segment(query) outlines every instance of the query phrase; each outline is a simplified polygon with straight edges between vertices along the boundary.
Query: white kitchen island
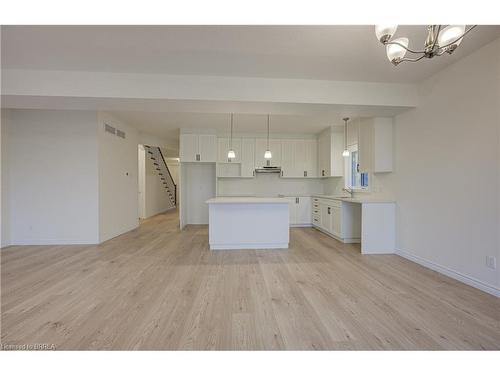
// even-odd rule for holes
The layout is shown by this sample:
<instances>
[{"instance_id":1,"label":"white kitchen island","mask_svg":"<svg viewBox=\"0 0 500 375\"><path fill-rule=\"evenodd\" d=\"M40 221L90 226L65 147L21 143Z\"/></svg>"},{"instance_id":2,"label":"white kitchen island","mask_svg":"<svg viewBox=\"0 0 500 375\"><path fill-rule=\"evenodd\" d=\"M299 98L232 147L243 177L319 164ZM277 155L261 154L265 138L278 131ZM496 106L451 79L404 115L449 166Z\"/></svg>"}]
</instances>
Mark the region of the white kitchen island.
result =
<instances>
[{"instance_id":1,"label":"white kitchen island","mask_svg":"<svg viewBox=\"0 0 500 375\"><path fill-rule=\"evenodd\" d=\"M211 250L256 249L278 249L289 248L289 203L287 199L279 198L235 197L217 197L206 201L209 207L209 244Z\"/></svg>"}]
</instances>

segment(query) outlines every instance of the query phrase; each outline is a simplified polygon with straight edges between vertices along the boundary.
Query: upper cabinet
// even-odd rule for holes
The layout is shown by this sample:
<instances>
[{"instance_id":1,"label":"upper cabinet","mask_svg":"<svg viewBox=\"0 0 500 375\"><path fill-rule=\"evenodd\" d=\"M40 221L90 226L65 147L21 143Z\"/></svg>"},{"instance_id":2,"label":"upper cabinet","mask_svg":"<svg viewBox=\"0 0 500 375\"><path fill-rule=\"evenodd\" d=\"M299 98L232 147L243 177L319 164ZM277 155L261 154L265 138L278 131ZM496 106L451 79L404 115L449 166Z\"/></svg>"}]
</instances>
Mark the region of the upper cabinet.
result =
<instances>
[{"instance_id":1,"label":"upper cabinet","mask_svg":"<svg viewBox=\"0 0 500 375\"><path fill-rule=\"evenodd\" d=\"M318 138L318 172L320 177L342 177L344 170L344 162L342 154L344 147L344 133L342 127L329 127L320 134Z\"/></svg>"},{"instance_id":2,"label":"upper cabinet","mask_svg":"<svg viewBox=\"0 0 500 375\"><path fill-rule=\"evenodd\" d=\"M282 139L281 144L281 159L282 177L289 177L302 178L307 177L317 177L317 139Z\"/></svg>"},{"instance_id":3,"label":"upper cabinet","mask_svg":"<svg viewBox=\"0 0 500 375\"><path fill-rule=\"evenodd\" d=\"M393 168L393 122L392 118L367 118L360 121L359 126L359 141L358 145L359 153L359 168L360 172L370 172L374 173L385 172L392 172Z\"/></svg>"},{"instance_id":4,"label":"upper cabinet","mask_svg":"<svg viewBox=\"0 0 500 375\"><path fill-rule=\"evenodd\" d=\"M208 134L180 134L180 150L179 154L181 162L216 162L217 156L217 139L216 135Z\"/></svg>"}]
</instances>

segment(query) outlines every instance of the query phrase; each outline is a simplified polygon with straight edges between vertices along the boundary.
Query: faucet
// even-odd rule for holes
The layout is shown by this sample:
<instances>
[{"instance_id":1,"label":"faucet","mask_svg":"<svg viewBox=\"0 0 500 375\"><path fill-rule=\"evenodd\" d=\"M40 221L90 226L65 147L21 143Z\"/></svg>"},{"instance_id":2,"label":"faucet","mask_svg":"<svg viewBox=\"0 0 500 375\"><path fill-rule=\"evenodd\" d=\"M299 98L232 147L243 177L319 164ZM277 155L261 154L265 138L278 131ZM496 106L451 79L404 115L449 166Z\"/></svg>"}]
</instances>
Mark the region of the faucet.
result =
<instances>
[{"instance_id":1,"label":"faucet","mask_svg":"<svg viewBox=\"0 0 500 375\"><path fill-rule=\"evenodd\" d=\"M354 198L353 197L354 190L351 188L352 189L344 188L342 190L350 194L350 198Z\"/></svg>"}]
</instances>

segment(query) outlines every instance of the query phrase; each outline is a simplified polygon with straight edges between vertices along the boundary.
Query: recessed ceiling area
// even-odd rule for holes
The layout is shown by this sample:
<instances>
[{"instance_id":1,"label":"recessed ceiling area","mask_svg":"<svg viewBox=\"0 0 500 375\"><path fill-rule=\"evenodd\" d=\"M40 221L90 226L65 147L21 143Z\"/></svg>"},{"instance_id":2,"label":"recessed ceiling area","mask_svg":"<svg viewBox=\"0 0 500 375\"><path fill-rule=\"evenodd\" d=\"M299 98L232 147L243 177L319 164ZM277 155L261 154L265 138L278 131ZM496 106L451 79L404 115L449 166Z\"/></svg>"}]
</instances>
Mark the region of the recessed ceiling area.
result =
<instances>
[{"instance_id":1,"label":"recessed ceiling area","mask_svg":"<svg viewBox=\"0 0 500 375\"><path fill-rule=\"evenodd\" d=\"M2 68L151 73L258 77L353 81L415 83L429 77L445 67L500 36L500 26L479 26L466 37L460 47L453 55L421 61L417 64L405 64L395 67L387 60L385 49L376 39L373 26L2 26ZM400 25L394 37L409 37L411 48L422 48L426 34L426 27Z\"/></svg>"}]
</instances>

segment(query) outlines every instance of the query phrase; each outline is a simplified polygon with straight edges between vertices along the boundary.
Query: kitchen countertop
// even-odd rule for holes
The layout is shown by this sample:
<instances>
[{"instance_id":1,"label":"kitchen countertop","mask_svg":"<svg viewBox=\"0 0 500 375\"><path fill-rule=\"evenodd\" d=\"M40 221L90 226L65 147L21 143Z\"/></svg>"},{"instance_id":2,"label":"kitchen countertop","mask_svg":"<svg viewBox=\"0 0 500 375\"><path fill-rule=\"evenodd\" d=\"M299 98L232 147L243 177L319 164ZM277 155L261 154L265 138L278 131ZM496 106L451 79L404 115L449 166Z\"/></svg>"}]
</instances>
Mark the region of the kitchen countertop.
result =
<instances>
[{"instance_id":1,"label":"kitchen countertop","mask_svg":"<svg viewBox=\"0 0 500 375\"><path fill-rule=\"evenodd\" d=\"M313 197L321 198L326 199L338 200L347 202L356 203L361 203L359 204L366 203L395 203L395 200L384 198L369 198L371 197L364 198L354 197L356 198L343 197L328 195L313 195Z\"/></svg>"},{"instance_id":2,"label":"kitchen countertop","mask_svg":"<svg viewBox=\"0 0 500 375\"><path fill-rule=\"evenodd\" d=\"M211 204L240 204L244 203L253 204L267 204L271 203L276 204L274 203L288 204L289 202L286 198L272 197L215 197L217 198L212 198L206 201L206 203Z\"/></svg>"}]
</instances>

